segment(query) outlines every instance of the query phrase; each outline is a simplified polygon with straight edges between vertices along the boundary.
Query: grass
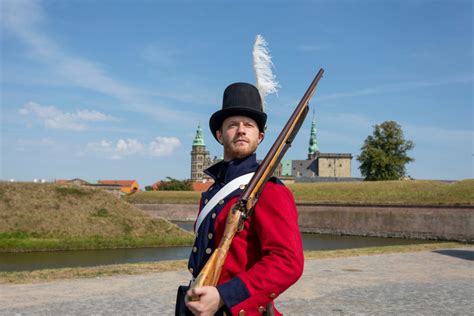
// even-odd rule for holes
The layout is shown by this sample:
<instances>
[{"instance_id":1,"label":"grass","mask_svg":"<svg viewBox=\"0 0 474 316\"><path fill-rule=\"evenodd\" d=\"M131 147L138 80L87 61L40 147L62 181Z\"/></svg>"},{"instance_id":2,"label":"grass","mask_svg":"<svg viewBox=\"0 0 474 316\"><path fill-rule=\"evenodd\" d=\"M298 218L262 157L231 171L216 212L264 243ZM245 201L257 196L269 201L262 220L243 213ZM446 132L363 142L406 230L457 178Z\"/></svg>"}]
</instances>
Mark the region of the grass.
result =
<instances>
[{"instance_id":1,"label":"grass","mask_svg":"<svg viewBox=\"0 0 474 316\"><path fill-rule=\"evenodd\" d=\"M139 274L181 270L186 269L187 264L187 260L174 260L149 263L140 263L111 265L94 267L78 268L45 269L41 270L13 272L0 272L0 283L34 283L45 282L64 279L89 278L118 275L135 275ZM434 243L407 245L377 247L337 250L309 251L305 251L305 260L310 260L334 258L357 256L377 255L382 254L423 251L430 251L453 248L466 247L465 243L445 242L443 243Z\"/></svg>"},{"instance_id":2,"label":"grass","mask_svg":"<svg viewBox=\"0 0 474 316\"><path fill-rule=\"evenodd\" d=\"M51 269L46 269L30 271L8 272L0 272L0 283L13 283L17 284L26 283L35 283L66 279L89 278L93 278L117 275L135 275L139 274L160 272L181 270L186 268L187 264L187 260L176 260L172 261L165 261L149 263L142 263L122 264L92 267L69 268Z\"/></svg>"},{"instance_id":3,"label":"grass","mask_svg":"<svg viewBox=\"0 0 474 316\"><path fill-rule=\"evenodd\" d=\"M152 218L146 213L104 191L98 189L50 184L20 183L0 183L0 252L21 251L56 250L146 247L181 245L192 245L193 238L192 234L183 230L166 220L159 218Z\"/></svg>"},{"instance_id":4,"label":"grass","mask_svg":"<svg viewBox=\"0 0 474 316\"><path fill-rule=\"evenodd\" d=\"M377 255L393 253L399 253L423 251L431 251L443 249L449 249L453 248L466 247L467 244L456 242L439 242L435 243L429 243L405 245L396 245L349 249L332 250L314 251L305 251L305 259L309 260L312 259L324 259L344 257L364 256L371 255Z\"/></svg>"},{"instance_id":5,"label":"grass","mask_svg":"<svg viewBox=\"0 0 474 316\"><path fill-rule=\"evenodd\" d=\"M298 203L337 203L342 204L346 203L363 204L394 204L417 205L474 205L474 179L470 179L449 183L438 181L388 181L366 182L326 183L317 183L311 184L305 183L293 184L289 185Z\"/></svg>"},{"instance_id":6,"label":"grass","mask_svg":"<svg viewBox=\"0 0 474 316\"><path fill-rule=\"evenodd\" d=\"M135 237L127 236L117 236L112 238L100 236L84 237L50 237L33 234L16 232L14 233L4 233L0 234L0 252L14 252L37 251L75 250L98 249L132 248L180 246L190 245L193 239L192 235L175 236L159 235L148 235Z\"/></svg>"},{"instance_id":7,"label":"grass","mask_svg":"<svg viewBox=\"0 0 474 316\"><path fill-rule=\"evenodd\" d=\"M200 198L200 192L194 191L146 191L144 192L138 192L132 195L126 196L124 198L127 202L132 203L155 204L153 203L162 204L193 204L198 205Z\"/></svg>"},{"instance_id":8,"label":"grass","mask_svg":"<svg viewBox=\"0 0 474 316\"><path fill-rule=\"evenodd\" d=\"M320 183L303 183L287 184L288 188L292 191L297 203L374 204L428 205L474 205L474 178L451 183L436 181L421 180L411 181L388 181L366 182ZM162 204L199 204L200 192L184 191L149 191L147 192L139 192L125 198L129 203Z\"/></svg>"}]
</instances>

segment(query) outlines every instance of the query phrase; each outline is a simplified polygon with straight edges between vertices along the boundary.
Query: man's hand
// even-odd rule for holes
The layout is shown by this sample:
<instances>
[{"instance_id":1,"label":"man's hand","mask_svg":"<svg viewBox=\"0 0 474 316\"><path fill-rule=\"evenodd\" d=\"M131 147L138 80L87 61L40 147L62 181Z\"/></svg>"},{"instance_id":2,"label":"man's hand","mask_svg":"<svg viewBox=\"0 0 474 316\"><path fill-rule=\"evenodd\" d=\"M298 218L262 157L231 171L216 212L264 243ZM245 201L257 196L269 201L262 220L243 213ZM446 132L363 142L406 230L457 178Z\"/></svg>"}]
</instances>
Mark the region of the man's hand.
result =
<instances>
[{"instance_id":1,"label":"man's hand","mask_svg":"<svg viewBox=\"0 0 474 316\"><path fill-rule=\"evenodd\" d=\"M194 315L201 316L211 316L215 314L224 304L216 287L210 286L203 286L205 287L196 288L187 291L185 301L186 305L191 311ZM189 301L188 296L199 296L199 301Z\"/></svg>"}]
</instances>

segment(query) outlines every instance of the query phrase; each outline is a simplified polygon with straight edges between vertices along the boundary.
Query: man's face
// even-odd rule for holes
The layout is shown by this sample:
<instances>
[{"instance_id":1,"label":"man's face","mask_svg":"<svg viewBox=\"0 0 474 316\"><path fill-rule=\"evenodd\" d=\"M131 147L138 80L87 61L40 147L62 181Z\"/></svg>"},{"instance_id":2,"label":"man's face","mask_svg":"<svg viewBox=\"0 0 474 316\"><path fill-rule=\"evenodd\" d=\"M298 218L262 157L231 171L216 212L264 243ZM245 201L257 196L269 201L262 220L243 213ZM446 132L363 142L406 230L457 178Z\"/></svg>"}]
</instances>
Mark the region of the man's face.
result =
<instances>
[{"instance_id":1,"label":"man's face","mask_svg":"<svg viewBox=\"0 0 474 316\"><path fill-rule=\"evenodd\" d=\"M259 131L256 121L248 117L242 116L231 116L224 120L221 129L216 131L217 140L224 146L224 160L228 161L234 159L243 158L255 152L259 144L264 139L264 133Z\"/></svg>"}]
</instances>

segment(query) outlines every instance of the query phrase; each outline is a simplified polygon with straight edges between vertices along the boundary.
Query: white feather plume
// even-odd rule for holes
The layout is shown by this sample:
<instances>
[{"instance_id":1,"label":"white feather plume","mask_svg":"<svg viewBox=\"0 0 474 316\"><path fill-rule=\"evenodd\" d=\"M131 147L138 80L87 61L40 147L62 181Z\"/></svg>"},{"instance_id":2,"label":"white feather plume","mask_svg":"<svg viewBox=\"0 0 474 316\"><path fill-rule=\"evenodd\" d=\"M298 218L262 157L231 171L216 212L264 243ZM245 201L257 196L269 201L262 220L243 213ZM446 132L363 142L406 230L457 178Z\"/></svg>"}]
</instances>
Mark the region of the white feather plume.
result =
<instances>
[{"instance_id":1,"label":"white feather plume","mask_svg":"<svg viewBox=\"0 0 474 316\"><path fill-rule=\"evenodd\" d=\"M256 85L260 93L262 100L262 105L266 104L265 103L265 97L270 94L278 92L279 84L276 80L276 76L272 72L273 65L270 54L269 55L268 45L264 38L260 35L257 35L253 49L253 64L256 77Z\"/></svg>"}]
</instances>

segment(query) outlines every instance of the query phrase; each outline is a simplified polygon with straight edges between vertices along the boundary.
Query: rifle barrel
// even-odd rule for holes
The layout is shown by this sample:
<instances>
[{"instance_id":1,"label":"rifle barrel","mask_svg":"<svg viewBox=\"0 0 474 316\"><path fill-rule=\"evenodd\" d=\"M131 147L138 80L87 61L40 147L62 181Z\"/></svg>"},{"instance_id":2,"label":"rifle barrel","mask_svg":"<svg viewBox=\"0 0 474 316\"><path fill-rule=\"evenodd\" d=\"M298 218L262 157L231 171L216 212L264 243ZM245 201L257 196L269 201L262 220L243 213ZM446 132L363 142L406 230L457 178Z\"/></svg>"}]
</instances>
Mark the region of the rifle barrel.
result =
<instances>
[{"instance_id":1,"label":"rifle barrel","mask_svg":"<svg viewBox=\"0 0 474 316\"><path fill-rule=\"evenodd\" d=\"M262 162L256 173L246 187L240 198L246 208L243 212L245 216L249 216L254 206L263 187L275 170L287 149L290 147L292 142L303 122L308 110L308 103L315 91L316 87L324 72L325 71L321 68L306 91L301 100L288 121Z\"/></svg>"}]
</instances>

